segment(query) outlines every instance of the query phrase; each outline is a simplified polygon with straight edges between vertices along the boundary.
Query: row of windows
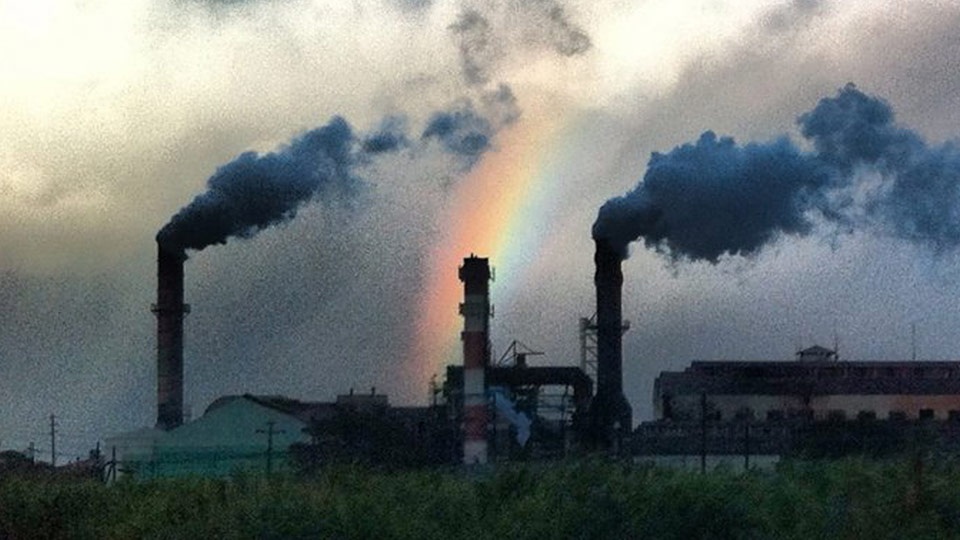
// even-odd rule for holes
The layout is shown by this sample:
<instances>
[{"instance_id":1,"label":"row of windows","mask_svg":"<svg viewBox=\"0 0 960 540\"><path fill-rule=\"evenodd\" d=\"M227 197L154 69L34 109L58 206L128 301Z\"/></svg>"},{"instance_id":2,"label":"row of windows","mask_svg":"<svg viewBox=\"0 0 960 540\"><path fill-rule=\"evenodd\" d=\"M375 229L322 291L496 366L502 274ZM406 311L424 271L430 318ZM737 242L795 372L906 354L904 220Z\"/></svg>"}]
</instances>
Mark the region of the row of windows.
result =
<instances>
[{"instance_id":1,"label":"row of windows","mask_svg":"<svg viewBox=\"0 0 960 540\"><path fill-rule=\"evenodd\" d=\"M767 421L778 421L790 418L814 419L814 414L813 410L769 410L766 414ZM825 419L832 421L842 421L848 419L847 412L839 409L827 411ZM936 418L935 409L925 408L918 410L915 417L922 420ZM877 413L871 410L860 410L855 417L859 421L878 419ZM906 411L895 410L888 413L887 420L906 420L910 417ZM735 415L735 419L742 420L755 418L751 410L740 410ZM960 410L948 410L948 419L952 421L960 421ZM714 411L715 420L720 420L721 415L719 411Z\"/></svg>"},{"instance_id":2,"label":"row of windows","mask_svg":"<svg viewBox=\"0 0 960 540\"><path fill-rule=\"evenodd\" d=\"M783 410L775 409L766 411L765 420L770 421L782 421L790 419L814 420L815 416L813 410ZM848 419L854 419L862 421L874 420L878 419L877 412L870 410L861 410L854 416L849 416L845 410L831 410L826 412L823 419L830 421L844 421ZM753 420L757 419L753 411L748 409L741 409L732 416L732 420ZM920 409L912 417L923 420L931 420L936 418L935 409ZM706 420L713 422L718 422L724 420L724 416L720 410L712 408L706 412ZM888 412L887 419L905 421L911 417L907 412L898 410ZM694 417L687 415L675 415L670 411L663 417L669 419L683 419L694 420ZM948 410L948 420L960 422L960 410Z\"/></svg>"}]
</instances>

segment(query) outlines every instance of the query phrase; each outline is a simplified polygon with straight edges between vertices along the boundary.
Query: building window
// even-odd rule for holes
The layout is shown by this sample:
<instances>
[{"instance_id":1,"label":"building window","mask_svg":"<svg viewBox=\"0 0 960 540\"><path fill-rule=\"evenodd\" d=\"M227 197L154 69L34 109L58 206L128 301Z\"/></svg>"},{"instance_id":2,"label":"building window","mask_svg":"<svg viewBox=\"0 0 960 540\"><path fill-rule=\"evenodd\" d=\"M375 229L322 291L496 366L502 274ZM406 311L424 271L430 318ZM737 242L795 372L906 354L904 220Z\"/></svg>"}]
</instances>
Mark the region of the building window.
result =
<instances>
[{"instance_id":1,"label":"building window","mask_svg":"<svg viewBox=\"0 0 960 540\"><path fill-rule=\"evenodd\" d=\"M933 409L926 408L928 409L920 409L919 414L919 419L924 420L931 420L935 418L935 414Z\"/></svg>"}]
</instances>

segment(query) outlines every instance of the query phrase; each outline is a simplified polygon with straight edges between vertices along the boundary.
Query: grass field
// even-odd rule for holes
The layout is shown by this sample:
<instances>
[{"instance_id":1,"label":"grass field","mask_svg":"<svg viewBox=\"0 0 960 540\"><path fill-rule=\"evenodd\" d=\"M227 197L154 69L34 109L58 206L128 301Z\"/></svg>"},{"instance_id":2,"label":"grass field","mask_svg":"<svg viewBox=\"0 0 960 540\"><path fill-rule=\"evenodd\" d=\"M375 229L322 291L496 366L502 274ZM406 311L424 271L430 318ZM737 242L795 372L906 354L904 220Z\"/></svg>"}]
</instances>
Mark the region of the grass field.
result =
<instances>
[{"instance_id":1,"label":"grass field","mask_svg":"<svg viewBox=\"0 0 960 540\"><path fill-rule=\"evenodd\" d=\"M312 478L239 474L225 481L195 478L105 485L94 482L8 476L0 479L0 538L189 538L478 539L757 538L960 538L960 461L943 458L925 463L909 460L873 461L854 459L825 462L786 461L772 471L739 472L715 470L702 475L697 472L590 460L571 462L500 466L486 471L445 470L389 472L347 466L329 469Z\"/></svg>"}]
</instances>

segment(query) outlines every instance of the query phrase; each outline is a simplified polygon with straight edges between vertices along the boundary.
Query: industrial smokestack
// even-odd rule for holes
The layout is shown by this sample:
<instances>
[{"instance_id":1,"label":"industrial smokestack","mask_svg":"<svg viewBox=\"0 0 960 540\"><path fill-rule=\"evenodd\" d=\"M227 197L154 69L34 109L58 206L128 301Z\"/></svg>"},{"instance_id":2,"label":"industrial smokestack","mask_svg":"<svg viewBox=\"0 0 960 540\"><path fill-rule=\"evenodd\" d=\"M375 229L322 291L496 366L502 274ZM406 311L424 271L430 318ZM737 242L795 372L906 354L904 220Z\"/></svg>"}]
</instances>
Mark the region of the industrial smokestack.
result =
<instances>
[{"instance_id":1,"label":"industrial smokestack","mask_svg":"<svg viewBox=\"0 0 960 540\"><path fill-rule=\"evenodd\" d=\"M464 366L463 377L463 427L464 431L463 458L465 464L483 464L487 462L487 432L488 416L485 377L485 371L489 361L489 322L490 312L489 291L490 269L488 259L470 255L459 270L459 278L464 284L464 301L460 306L460 313L464 318L464 329L462 333Z\"/></svg>"},{"instance_id":2,"label":"industrial smokestack","mask_svg":"<svg viewBox=\"0 0 960 540\"><path fill-rule=\"evenodd\" d=\"M378 155L399 151L410 146L404 117L388 117L383 119L380 129L365 136L357 136L346 120L337 116L324 125L301 134L271 153L244 152L220 168L207 180L207 189L175 214L157 233L158 253L158 297L152 311L157 315L158 367L158 428L171 429L183 423L183 318L190 308L183 303L183 266L186 250L201 250L211 245L226 243L229 238L250 238L262 230L294 218L301 207L313 199L342 199L360 193L368 185L357 174ZM470 101L459 105L453 110L434 113L421 137L422 146L436 139L445 151L463 159L467 170L488 150L496 131L516 118L515 99L507 86L503 86L485 101L487 112L505 115L497 122L488 120L474 109Z\"/></svg>"},{"instance_id":3,"label":"industrial smokestack","mask_svg":"<svg viewBox=\"0 0 960 540\"><path fill-rule=\"evenodd\" d=\"M621 269L622 255L617 246L605 238L595 238L596 247L595 258L595 276L597 324L597 392L591 406L591 413L594 442L601 447L614 448L632 428L632 410L622 391L622 336L623 330L621 301L623 277Z\"/></svg>"},{"instance_id":4,"label":"industrial smokestack","mask_svg":"<svg viewBox=\"0 0 960 540\"><path fill-rule=\"evenodd\" d=\"M184 279L183 266L186 256L183 250L169 247L158 241L157 303L151 308L157 318L157 427L166 430L173 429L183 423L183 320L190 307L183 302L184 294Z\"/></svg>"}]
</instances>

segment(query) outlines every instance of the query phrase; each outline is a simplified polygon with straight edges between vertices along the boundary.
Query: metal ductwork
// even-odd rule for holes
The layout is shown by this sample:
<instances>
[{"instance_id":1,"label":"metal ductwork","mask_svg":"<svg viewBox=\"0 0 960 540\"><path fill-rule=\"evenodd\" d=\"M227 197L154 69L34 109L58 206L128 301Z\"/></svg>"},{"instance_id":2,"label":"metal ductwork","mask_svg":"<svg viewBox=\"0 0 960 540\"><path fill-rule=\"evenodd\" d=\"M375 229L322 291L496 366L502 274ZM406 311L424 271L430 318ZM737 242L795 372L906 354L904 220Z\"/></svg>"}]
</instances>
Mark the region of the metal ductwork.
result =
<instances>
[{"instance_id":1,"label":"metal ductwork","mask_svg":"<svg viewBox=\"0 0 960 540\"><path fill-rule=\"evenodd\" d=\"M183 250L166 248L158 242L157 291L157 303L151 307L157 318L157 427L166 430L173 429L183 423L183 320L190 307L184 303L184 274L183 267L186 256Z\"/></svg>"}]
</instances>

